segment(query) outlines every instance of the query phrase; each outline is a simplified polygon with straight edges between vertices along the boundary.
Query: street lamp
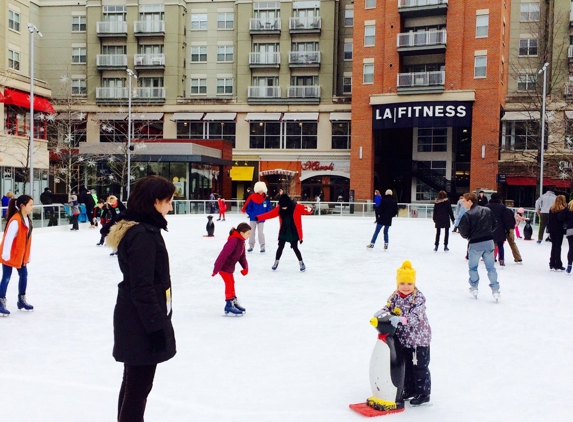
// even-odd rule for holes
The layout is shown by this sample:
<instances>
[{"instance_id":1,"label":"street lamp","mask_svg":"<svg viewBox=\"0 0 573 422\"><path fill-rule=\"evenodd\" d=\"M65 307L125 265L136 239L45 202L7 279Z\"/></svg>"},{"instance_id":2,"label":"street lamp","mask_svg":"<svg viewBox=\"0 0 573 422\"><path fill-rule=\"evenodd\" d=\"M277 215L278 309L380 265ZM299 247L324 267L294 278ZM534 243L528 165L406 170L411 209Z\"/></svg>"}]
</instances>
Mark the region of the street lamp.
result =
<instances>
[{"instance_id":1,"label":"street lamp","mask_svg":"<svg viewBox=\"0 0 573 422\"><path fill-rule=\"evenodd\" d=\"M33 197L34 169L33 165L34 145L34 33L37 33L42 38L42 34L34 24L28 23L27 27L30 33L30 129L29 152L29 164L30 196Z\"/></svg>"},{"instance_id":2,"label":"street lamp","mask_svg":"<svg viewBox=\"0 0 573 422\"><path fill-rule=\"evenodd\" d=\"M138 79L133 71L127 68L127 72L129 76L128 105L128 137L127 142L128 146L127 155L127 196L126 200L128 200L130 195L130 189L131 167L131 152L132 148L131 143L132 130L131 115L132 93L132 78Z\"/></svg>"},{"instance_id":3,"label":"street lamp","mask_svg":"<svg viewBox=\"0 0 573 422\"><path fill-rule=\"evenodd\" d=\"M543 73L543 87L542 102L541 125L541 136L540 159L540 195L543 195L543 174L544 158L545 124L545 118L546 96L546 73L549 63L546 62L543 66L538 72L538 74Z\"/></svg>"}]
</instances>

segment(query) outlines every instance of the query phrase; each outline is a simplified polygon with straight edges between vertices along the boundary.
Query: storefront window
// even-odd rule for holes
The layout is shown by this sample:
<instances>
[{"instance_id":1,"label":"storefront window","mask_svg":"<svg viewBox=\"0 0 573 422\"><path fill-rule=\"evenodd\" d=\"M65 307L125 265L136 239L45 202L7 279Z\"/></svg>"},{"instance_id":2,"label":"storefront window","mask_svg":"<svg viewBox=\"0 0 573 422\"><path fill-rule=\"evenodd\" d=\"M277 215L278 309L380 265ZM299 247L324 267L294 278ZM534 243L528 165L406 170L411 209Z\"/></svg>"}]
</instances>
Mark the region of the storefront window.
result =
<instances>
[{"instance_id":1,"label":"storefront window","mask_svg":"<svg viewBox=\"0 0 573 422\"><path fill-rule=\"evenodd\" d=\"M30 129L30 112L20 107L10 106L5 107L4 122L5 134L27 137ZM34 123L34 138L41 139L47 139L47 124L45 119L39 119L39 113L33 113L36 117Z\"/></svg>"},{"instance_id":2,"label":"storefront window","mask_svg":"<svg viewBox=\"0 0 573 422\"><path fill-rule=\"evenodd\" d=\"M276 149L280 148L280 122L250 122L250 148L255 149Z\"/></svg>"},{"instance_id":3,"label":"storefront window","mask_svg":"<svg viewBox=\"0 0 573 422\"><path fill-rule=\"evenodd\" d=\"M163 138L163 121L141 121L139 122L135 122L133 134L133 138L138 139L146 140L147 139L159 139Z\"/></svg>"},{"instance_id":4,"label":"storefront window","mask_svg":"<svg viewBox=\"0 0 573 422\"><path fill-rule=\"evenodd\" d=\"M203 122L199 121L177 121L177 139L204 139L203 126Z\"/></svg>"},{"instance_id":5,"label":"storefront window","mask_svg":"<svg viewBox=\"0 0 573 422\"><path fill-rule=\"evenodd\" d=\"M231 121L224 122L210 121L207 125L207 139L223 139L232 142L234 148L235 144L236 123Z\"/></svg>"},{"instance_id":6,"label":"storefront window","mask_svg":"<svg viewBox=\"0 0 573 422\"><path fill-rule=\"evenodd\" d=\"M285 149L317 149L317 122L288 122L286 125L286 140Z\"/></svg>"},{"instance_id":7,"label":"storefront window","mask_svg":"<svg viewBox=\"0 0 573 422\"><path fill-rule=\"evenodd\" d=\"M123 121L102 121L100 124L100 142L127 142L127 135L128 127L127 122Z\"/></svg>"},{"instance_id":8,"label":"storefront window","mask_svg":"<svg viewBox=\"0 0 573 422\"><path fill-rule=\"evenodd\" d=\"M447 151L447 128L418 128L418 152L443 152Z\"/></svg>"},{"instance_id":9,"label":"storefront window","mask_svg":"<svg viewBox=\"0 0 573 422\"><path fill-rule=\"evenodd\" d=\"M340 121L333 121L332 124L332 142L331 149L350 149L351 131L351 123L347 121L346 122Z\"/></svg>"}]
</instances>

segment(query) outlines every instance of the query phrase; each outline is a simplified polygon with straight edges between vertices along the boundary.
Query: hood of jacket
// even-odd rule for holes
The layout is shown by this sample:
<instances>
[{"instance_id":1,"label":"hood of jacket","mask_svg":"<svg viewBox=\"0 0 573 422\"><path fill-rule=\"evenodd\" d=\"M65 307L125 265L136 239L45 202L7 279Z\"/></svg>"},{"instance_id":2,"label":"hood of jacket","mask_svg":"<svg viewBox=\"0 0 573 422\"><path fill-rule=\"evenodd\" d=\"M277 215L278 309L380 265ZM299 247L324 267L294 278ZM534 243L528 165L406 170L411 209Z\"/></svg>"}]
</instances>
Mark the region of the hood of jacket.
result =
<instances>
[{"instance_id":1,"label":"hood of jacket","mask_svg":"<svg viewBox=\"0 0 573 422\"><path fill-rule=\"evenodd\" d=\"M228 240L231 240L233 238L237 238L243 241L245 241L245 240L241 234L241 233L236 230L235 230L228 236Z\"/></svg>"},{"instance_id":2,"label":"hood of jacket","mask_svg":"<svg viewBox=\"0 0 573 422\"><path fill-rule=\"evenodd\" d=\"M135 221L125 220L121 220L116 223L112 226L108 235L106 238L106 243L115 251L117 251L120 242L128 230L139 223Z\"/></svg>"},{"instance_id":3,"label":"hood of jacket","mask_svg":"<svg viewBox=\"0 0 573 422\"><path fill-rule=\"evenodd\" d=\"M266 199L266 195L265 194L255 193L256 194L251 194L248 199L258 204L262 204Z\"/></svg>"}]
</instances>

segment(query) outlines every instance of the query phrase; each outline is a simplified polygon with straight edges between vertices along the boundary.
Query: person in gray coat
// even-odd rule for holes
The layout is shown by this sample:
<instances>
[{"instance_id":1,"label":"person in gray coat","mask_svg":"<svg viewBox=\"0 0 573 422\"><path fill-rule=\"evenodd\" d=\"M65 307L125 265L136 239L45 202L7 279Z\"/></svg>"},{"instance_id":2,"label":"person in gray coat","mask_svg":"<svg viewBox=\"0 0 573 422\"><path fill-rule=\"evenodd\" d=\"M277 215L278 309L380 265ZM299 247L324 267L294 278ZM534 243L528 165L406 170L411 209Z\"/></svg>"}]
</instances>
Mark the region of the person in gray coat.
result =
<instances>
[{"instance_id":1,"label":"person in gray coat","mask_svg":"<svg viewBox=\"0 0 573 422\"><path fill-rule=\"evenodd\" d=\"M543 235L546 229L549 217L550 210L554 203L555 203L556 197L555 193L551 189L547 189L545 193L538 198L535 204L535 208L537 213L540 217L540 222L539 227L537 244L541 243L543 239ZM550 236L545 240L550 241Z\"/></svg>"}]
</instances>

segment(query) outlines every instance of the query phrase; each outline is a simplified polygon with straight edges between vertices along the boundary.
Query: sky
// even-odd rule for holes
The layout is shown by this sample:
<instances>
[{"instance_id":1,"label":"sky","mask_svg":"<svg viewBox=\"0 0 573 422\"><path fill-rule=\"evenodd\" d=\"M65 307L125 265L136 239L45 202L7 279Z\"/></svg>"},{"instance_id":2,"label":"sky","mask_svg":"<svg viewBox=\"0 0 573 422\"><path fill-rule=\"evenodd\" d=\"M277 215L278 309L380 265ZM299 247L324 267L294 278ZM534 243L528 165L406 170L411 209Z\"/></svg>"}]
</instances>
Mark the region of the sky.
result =
<instances>
[{"instance_id":1,"label":"sky","mask_svg":"<svg viewBox=\"0 0 573 422\"><path fill-rule=\"evenodd\" d=\"M366 249L375 228L374 217L303 216L304 243L300 247L307 270L301 273L293 251L286 246L277 271L271 270L277 245L278 219L265 222L266 252L260 254L258 242L253 253L248 253L249 273L245 278L236 272L236 294L248 313L240 318L223 317L224 287L221 277L211 277L214 261L226 241L229 229L248 219L243 214L228 214L226 222L216 222L215 238L205 238L205 215L168 216L169 232L163 234L170 256L173 297L173 320L178 352L172 360L158 365L153 389L149 397L145 421L251 422L351 422L365 419L347 407L370 397L369 362L378 334L368 321L395 289L396 269L408 258L417 272L417 286L427 298L427 313L433 333L431 347L432 405L413 408L408 405L403 413L384 416L384 420L437 422L456 421L570 421L573 405L568 395L572 379L573 276L548 270L550 243L518 240L524 265L515 264L506 245L506 267L498 271L501 288L501 302L493 301L482 262L478 301L470 297L464 239L450 232L449 252L433 251L435 229L431 220L396 218L391 228L389 250L383 250L382 233L373 250ZM34 230L27 296L35 312L17 311L17 272L13 274L7 295L10 318L0 318L0 412L2 421L97 422L115 420L123 366L112 358L113 336L112 316L121 275L117 262L107 247L97 247L99 232L81 223L79 232L71 232L67 226ZM567 242L561 253L566 264Z\"/></svg>"}]
</instances>

